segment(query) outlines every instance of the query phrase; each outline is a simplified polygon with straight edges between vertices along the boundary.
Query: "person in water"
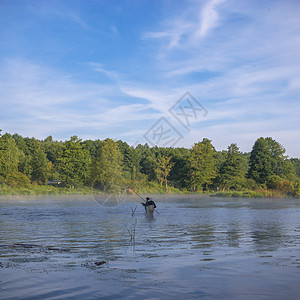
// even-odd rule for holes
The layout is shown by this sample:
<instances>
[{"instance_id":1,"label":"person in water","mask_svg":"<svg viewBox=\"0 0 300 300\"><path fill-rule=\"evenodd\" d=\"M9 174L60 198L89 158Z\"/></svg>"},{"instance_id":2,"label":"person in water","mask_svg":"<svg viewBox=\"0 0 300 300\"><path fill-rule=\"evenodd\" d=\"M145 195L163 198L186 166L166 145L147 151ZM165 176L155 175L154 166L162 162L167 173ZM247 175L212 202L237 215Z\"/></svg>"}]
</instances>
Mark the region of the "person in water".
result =
<instances>
[{"instance_id":1,"label":"person in water","mask_svg":"<svg viewBox=\"0 0 300 300\"><path fill-rule=\"evenodd\" d=\"M145 208L150 205L151 205L155 206L153 207L156 208L156 206L155 202L148 197L146 197L146 202L144 203L145 202L141 202L141 203Z\"/></svg>"}]
</instances>

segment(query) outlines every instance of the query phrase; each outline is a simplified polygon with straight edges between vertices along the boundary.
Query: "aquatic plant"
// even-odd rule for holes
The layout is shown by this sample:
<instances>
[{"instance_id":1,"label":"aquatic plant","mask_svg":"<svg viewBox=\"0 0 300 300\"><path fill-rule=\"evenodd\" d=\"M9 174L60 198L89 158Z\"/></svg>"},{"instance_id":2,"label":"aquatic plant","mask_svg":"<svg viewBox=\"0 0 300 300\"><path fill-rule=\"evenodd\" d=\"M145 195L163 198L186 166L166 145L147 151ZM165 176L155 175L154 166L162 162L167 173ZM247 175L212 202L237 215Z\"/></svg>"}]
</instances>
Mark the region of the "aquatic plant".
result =
<instances>
[{"instance_id":1,"label":"aquatic plant","mask_svg":"<svg viewBox=\"0 0 300 300\"><path fill-rule=\"evenodd\" d=\"M125 225L125 227L127 230L130 238L130 242L133 242L135 244L136 228L137 223L137 219L135 218L134 224L133 222L130 226Z\"/></svg>"}]
</instances>

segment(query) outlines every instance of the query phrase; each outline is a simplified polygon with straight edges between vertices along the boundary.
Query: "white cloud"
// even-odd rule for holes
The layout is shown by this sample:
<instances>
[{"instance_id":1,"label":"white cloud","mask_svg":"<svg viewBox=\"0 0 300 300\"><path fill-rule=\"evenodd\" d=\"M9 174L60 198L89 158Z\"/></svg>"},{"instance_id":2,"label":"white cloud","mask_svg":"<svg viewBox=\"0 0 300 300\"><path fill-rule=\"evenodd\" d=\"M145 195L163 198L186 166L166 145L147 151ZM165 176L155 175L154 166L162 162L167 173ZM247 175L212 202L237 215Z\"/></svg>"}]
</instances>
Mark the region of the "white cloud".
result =
<instances>
[{"instance_id":1,"label":"white cloud","mask_svg":"<svg viewBox=\"0 0 300 300\"><path fill-rule=\"evenodd\" d=\"M137 87L132 85L132 83L128 83L126 84L122 84L121 89L123 93L131 97L137 98L138 99L142 99L148 101L144 104L149 108L151 108L162 113L166 113L166 112L169 108L170 104L168 104L170 100L170 95L167 95L164 91L149 87L145 88Z\"/></svg>"},{"instance_id":2,"label":"white cloud","mask_svg":"<svg viewBox=\"0 0 300 300\"><path fill-rule=\"evenodd\" d=\"M228 146L232 143L237 143L237 144L242 152L249 152L251 151L255 141L260 137L271 137L280 143L285 147L287 155L291 157L299 157L298 138L300 135L300 129L294 128L286 129L280 126L273 127L275 126L267 120L262 120L254 122L251 120L246 121L242 120L237 121L235 119L233 122L210 125L206 126L204 122L199 128L201 129L194 129L190 132L185 134L184 139L180 141L179 146L191 146L195 143L200 141L204 138L208 138L212 140L212 143L218 151L227 149Z\"/></svg>"},{"instance_id":3,"label":"white cloud","mask_svg":"<svg viewBox=\"0 0 300 300\"><path fill-rule=\"evenodd\" d=\"M144 38L161 39L164 45L167 44L166 50L170 50L178 48L183 49L187 49L192 46L194 47L199 41L208 35L210 31L220 25L219 16L217 9L220 4L227 0L209 0L203 6L201 2L193 5L187 11L183 12L181 16L172 17L164 22L165 26L161 31L147 32L144 34Z\"/></svg>"},{"instance_id":4,"label":"white cloud","mask_svg":"<svg viewBox=\"0 0 300 300\"><path fill-rule=\"evenodd\" d=\"M297 1L274 2L210 0L212 1L187 1L180 7L184 10L171 10L165 19L153 25L152 30L143 34L142 45L134 45L139 56L136 65L132 66L136 61L134 57L122 57L120 68L113 69L105 55L85 58L77 64L81 66L89 60L88 67L99 74L90 72L86 78L76 79L68 73L55 70L32 61L20 60L9 60L0 70L0 128L10 131L38 137L56 133L62 135L69 132L83 136L92 136L92 132L98 132L106 137L114 135L127 136L142 135L153 121L163 115L170 117L167 110L188 90L210 113L200 122L193 124L192 130L182 142L184 147L206 136L211 137L219 150L224 149L232 142L237 142L244 151L249 151L254 142L260 135L278 138L291 154L298 156L299 140L296 136L299 132L300 46L300 25L298 16L299 6ZM60 17L54 9L52 15L80 24L82 20L78 11L68 14L63 10ZM121 38L123 33L109 23L105 28ZM106 84L91 83L88 78L101 78Z\"/></svg>"},{"instance_id":5,"label":"white cloud","mask_svg":"<svg viewBox=\"0 0 300 300\"><path fill-rule=\"evenodd\" d=\"M103 64L95 62L91 62L87 64L96 72L102 73L106 75L108 77L114 80L119 80L120 78L120 74L114 71L108 70L105 68Z\"/></svg>"},{"instance_id":6,"label":"white cloud","mask_svg":"<svg viewBox=\"0 0 300 300\"><path fill-rule=\"evenodd\" d=\"M182 41L183 37L190 34L193 30L194 24L189 21L183 20L178 20L172 20L170 24L167 25L167 28L162 31L158 32L148 32L144 34L144 38L147 38L167 40L167 49L172 49L179 46L182 46Z\"/></svg>"},{"instance_id":7,"label":"white cloud","mask_svg":"<svg viewBox=\"0 0 300 300\"><path fill-rule=\"evenodd\" d=\"M36 1L38 2L32 2L31 5L27 5L27 7L31 12L32 13L40 16L40 17L48 19L49 18L53 18L68 22L69 21L70 21L75 24L76 24L85 29L91 29L90 25L87 23L81 15L79 11L70 6L66 6L64 2L58 1L50 2L52 1L46 2L42 2Z\"/></svg>"},{"instance_id":8,"label":"white cloud","mask_svg":"<svg viewBox=\"0 0 300 300\"><path fill-rule=\"evenodd\" d=\"M217 7L226 0L212 0L208 2L207 2L205 6L203 8L200 15L200 24L199 29L196 34L198 36L202 38L206 36L209 32L212 29L218 26L219 25L218 20L219 22L219 15L217 11Z\"/></svg>"},{"instance_id":9,"label":"white cloud","mask_svg":"<svg viewBox=\"0 0 300 300\"><path fill-rule=\"evenodd\" d=\"M86 82L80 82L69 76L64 75L57 71L23 60L11 60L2 65L0 76L0 128L11 133L17 132L26 136L34 136L40 138L53 134L61 135L68 132L72 132L76 135L78 131L92 131L102 133L105 129L109 137L109 131L119 126L123 126L125 131L128 124L133 121L149 119L149 114L146 107L141 104L125 104L117 99L126 95L119 90L117 84L113 83L109 85L94 84ZM101 66L96 65L96 67L101 68ZM100 71L106 72L104 69Z\"/></svg>"},{"instance_id":10,"label":"white cloud","mask_svg":"<svg viewBox=\"0 0 300 300\"><path fill-rule=\"evenodd\" d=\"M111 26L110 29L113 34L119 34L119 32L116 26Z\"/></svg>"}]
</instances>

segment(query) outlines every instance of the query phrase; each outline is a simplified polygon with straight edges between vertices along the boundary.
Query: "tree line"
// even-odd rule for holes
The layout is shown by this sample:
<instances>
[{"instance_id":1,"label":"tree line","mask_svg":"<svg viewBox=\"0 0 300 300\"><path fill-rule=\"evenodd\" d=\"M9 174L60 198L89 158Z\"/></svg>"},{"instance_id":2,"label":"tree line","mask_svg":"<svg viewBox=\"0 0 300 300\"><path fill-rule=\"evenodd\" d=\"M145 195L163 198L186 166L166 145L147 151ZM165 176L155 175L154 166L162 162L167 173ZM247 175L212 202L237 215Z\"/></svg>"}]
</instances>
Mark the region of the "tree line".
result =
<instances>
[{"instance_id":1,"label":"tree line","mask_svg":"<svg viewBox=\"0 0 300 300\"><path fill-rule=\"evenodd\" d=\"M72 187L91 187L104 191L108 191L120 186L130 187L136 189L152 190L168 192L174 190L195 192L208 191L251 190L268 189L280 191L286 194L300 197L300 158L287 158L283 146L270 137L265 138L261 137L256 140L250 153L242 153L236 143L229 145L227 150L217 151L210 140L206 138L194 144L192 148L178 148L150 147L146 144L133 147L120 140L115 141L109 138L102 140L87 140L83 141L76 136L72 136L68 141L56 141L50 136L43 140L6 133L0 136L0 184L18 187L27 187L33 184L38 185L57 184L57 186Z\"/></svg>"}]
</instances>

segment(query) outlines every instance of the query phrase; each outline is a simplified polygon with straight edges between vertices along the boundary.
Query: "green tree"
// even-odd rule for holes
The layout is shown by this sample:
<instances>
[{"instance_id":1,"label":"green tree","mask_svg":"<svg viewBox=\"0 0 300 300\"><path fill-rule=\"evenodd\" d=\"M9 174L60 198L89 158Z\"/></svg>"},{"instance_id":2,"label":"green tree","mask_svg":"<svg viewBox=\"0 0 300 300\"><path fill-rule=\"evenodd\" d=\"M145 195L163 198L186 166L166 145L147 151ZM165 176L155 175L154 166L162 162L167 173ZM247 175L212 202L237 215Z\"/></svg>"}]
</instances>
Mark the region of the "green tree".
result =
<instances>
[{"instance_id":1,"label":"green tree","mask_svg":"<svg viewBox=\"0 0 300 300\"><path fill-rule=\"evenodd\" d=\"M99 149L98 149L96 158L92 161L91 176L92 181L95 187L100 187L103 191L108 191L112 189L116 186L121 184L122 180L122 162L123 158L117 143L109 138L104 141Z\"/></svg>"},{"instance_id":2,"label":"green tree","mask_svg":"<svg viewBox=\"0 0 300 300\"><path fill-rule=\"evenodd\" d=\"M290 182L289 181L284 179L277 175L271 175L266 183L266 184L269 189L271 189L283 192L287 194L287 193L291 192L293 188Z\"/></svg>"},{"instance_id":3,"label":"green tree","mask_svg":"<svg viewBox=\"0 0 300 300\"><path fill-rule=\"evenodd\" d=\"M83 147L88 150L92 158L96 157L98 149L99 149L102 143L103 142L98 139L96 140L87 140L82 142Z\"/></svg>"},{"instance_id":4,"label":"green tree","mask_svg":"<svg viewBox=\"0 0 300 300\"><path fill-rule=\"evenodd\" d=\"M118 146L123 158L123 169L125 177L130 179L134 181L139 177L140 173L140 169L141 153L132 147L130 147L126 142L122 142L121 140L117 141Z\"/></svg>"},{"instance_id":5,"label":"green tree","mask_svg":"<svg viewBox=\"0 0 300 300\"><path fill-rule=\"evenodd\" d=\"M284 153L285 153L285 150L282 145L281 145L270 137L265 138L261 137L255 143L251 152L250 157L249 166L250 164L248 175L257 182L264 185L267 181L269 176L274 175L282 176L286 172L288 172L286 168Z\"/></svg>"},{"instance_id":6,"label":"green tree","mask_svg":"<svg viewBox=\"0 0 300 300\"><path fill-rule=\"evenodd\" d=\"M19 149L20 150L25 154L29 153L28 152L28 148L24 138L20 135L19 134L15 134L12 136L15 141L17 146Z\"/></svg>"},{"instance_id":7,"label":"green tree","mask_svg":"<svg viewBox=\"0 0 300 300\"><path fill-rule=\"evenodd\" d=\"M224 163L226 159L228 152L229 151L223 150L221 151L217 151L215 152L216 164L217 172L220 173L221 167Z\"/></svg>"},{"instance_id":8,"label":"green tree","mask_svg":"<svg viewBox=\"0 0 300 300\"><path fill-rule=\"evenodd\" d=\"M244 182L246 170L245 168L244 159L241 152L239 150L238 146L235 144L230 144L232 145L228 146L228 150L226 155L225 160L220 169L220 175L219 173L220 181L220 182L223 188L223 190L232 188L237 189L241 188L242 183Z\"/></svg>"},{"instance_id":9,"label":"green tree","mask_svg":"<svg viewBox=\"0 0 300 300\"><path fill-rule=\"evenodd\" d=\"M148 144L147 143L144 145L139 144L135 149L135 151L139 153L140 157L141 157L140 164L141 173L147 176L148 181L155 180L156 178L155 170L156 162L156 157L154 151L150 148Z\"/></svg>"},{"instance_id":10,"label":"green tree","mask_svg":"<svg viewBox=\"0 0 300 300\"><path fill-rule=\"evenodd\" d=\"M167 157L168 156L159 156L156 161L157 165L156 169L155 167L155 172L158 180L161 186L164 182L166 189L167 194L168 192L168 177L173 166L174 166L174 162L170 162L171 158L171 156Z\"/></svg>"},{"instance_id":11,"label":"green tree","mask_svg":"<svg viewBox=\"0 0 300 300\"><path fill-rule=\"evenodd\" d=\"M296 181L292 183L292 188L293 196L296 197L300 198L300 180L298 177Z\"/></svg>"},{"instance_id":12,"label":"green tree","mask_svg":"<svg viewBox=\"0 0 300 300\"><path fill-rule=\"evenodd\" d=\"M52 180L55 179L59 179L59 161L58 163L59 156L63 150L64 144L63 142L53 140L52 136L48 136L43 142L43 148L46 154L48 162L48 168L47 166L48 172L48 178Z\"/></svg>"},{"instance_id":13,"label":"green tree","mask_svg":"<svg viewBox=\"0 0 300 300\"><path fill-rule=\"evenodd\" d=\"M6 177L11 174L16 173L18 170L18 166L20 159L21 152L20 151L17 146L15 141L12 137L11 135L7 133L0 137L0 176Z\"/></svg>"},{"instance_id":14,"label":"green tree","mask_svg":"<svg viewBox=\"0 0 300 300\"><path fill-rule=\"evenodd\" d=\"M187 188L187 176L189 168L188 163L189 158L190 154L190 150L185 148L175 148L173 153L169 155L173 155L171 160L174 164L173 168L171 169L169 178L169 182L171 182L174 187L181 189Z\"/></svg>"},{"instance_id":15,"label":"green tree","mask_svg":"<svg viewBox=\"0 0 300 300\"><path fill-rule=\"evenodd\" d=\"M299 177L300 177L300 159L298 158L291 158L290 161L292 164L295 170L296 175Z\"/></svg>"},{"instance_id":16,"label":"green tree","mask_svg":"<svg viewBox=\"0 0 300 300\"><path fill-rule=\"evenodd\" d=\"M48 138L44 140L43 147L47 156L47 159L53 163L54 164L56 164L59 156L61 152L63 149L64 144L61 142L55 141L51 141L49 137Z\"/></svg>"},{"instance_id":17,"label":"green tree","mask_svg":"<svg viewBox=\"0 0 300 300\"><path fill-rule=\"evenodd\" d=\"M26 155L22 152L21 151L19 166L19 171L29 177L31 177L32 169L31 160L32 162L32 156L30 155Z\"/></svg>"},{"instance_id":18,"label":"green tree","mask_svg":"<svg viewBox=\"0 0 300 300\"><path fill-rule=\"evenodd\" d=\"M20 172L15 172L8 175L5 182L9 185L15 187L29 187L30 185L30 181L28 177L24 174Z\"/></svg>"},{"instance_id":19,"label":"green tree","mask_svg":"<svg viewBox=\"0 0 300 300\"><path fill-rule=\"evenodd\" d=\"M31 161L32 170L31 173L31 177L33 181L37 181L39 183L43 183L45 184L48 179L49 175L49 169L48 160L45 153L39 145L38 147L34 149Z\"/></svg>"},{"instance_id":20,"label":"green tree","mask_svg":"<svg viewBox=\"0 0 300 300\"><path fill-rule=\"evenodd\" d=\"M204 186L208 187L208 185L212 183L212 181L216 176L216 168L215 149L210 140L205 137L201 142L195 143L191 151L191 154L189 160L190 171L189 182L192 187L193 191L197 191L201 189L202 190Z\"/></svg>"},{"instance_id":21,"label":"green tree","mask_svg":"<svg viewBox=\"0 0 300 300\"><path fill-rule=\"evenodd\" d=\"M34 152L36 148L41 147L43 150L44 148L43 142L37 139L33 138L24 138L24 140L26 144L26 146L24 150L22 148L22 150L25 154L26 155L32 155ZM22 142L21 144L23 144Z\"/></svg>"},{"instance_id":22,"label":"green tree","mask_svg":"<svg viewBox=\"0 0 300 300\"><path fill-rule=\"evenodd\" d=\"M59 172L61 176L62 183L65 185L70 186L80 185L84 184L87 179L89 175L90 157L89 152L85 149L83 147L81 143L81 139L76 136L72 136L69 140L65 142L62 150L59 156L58 161Z\"/></svg>"}]
</instances>

